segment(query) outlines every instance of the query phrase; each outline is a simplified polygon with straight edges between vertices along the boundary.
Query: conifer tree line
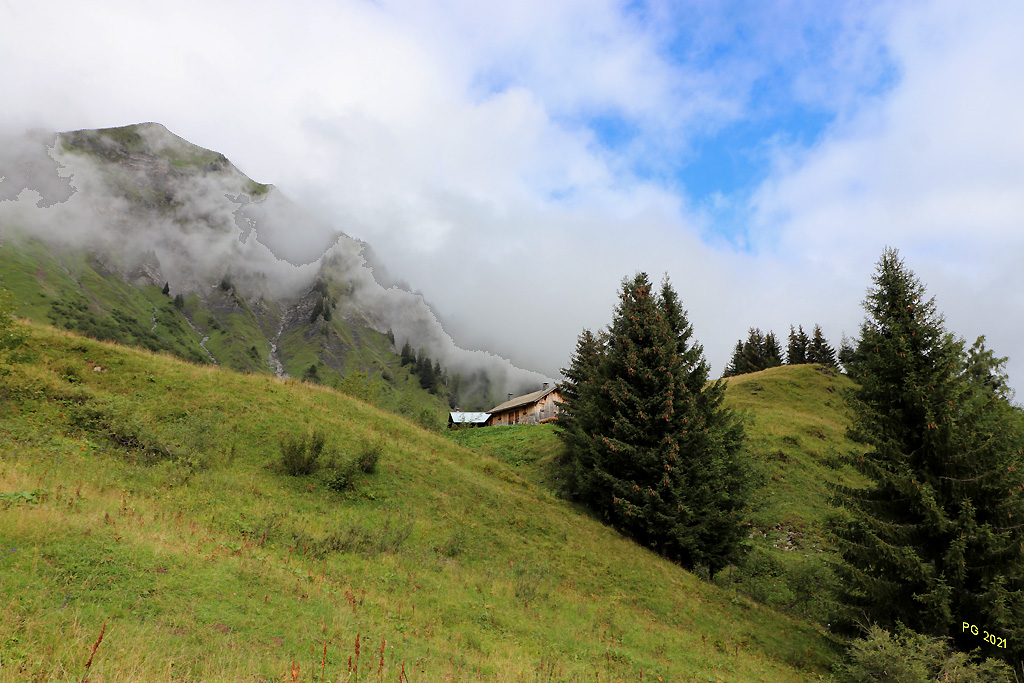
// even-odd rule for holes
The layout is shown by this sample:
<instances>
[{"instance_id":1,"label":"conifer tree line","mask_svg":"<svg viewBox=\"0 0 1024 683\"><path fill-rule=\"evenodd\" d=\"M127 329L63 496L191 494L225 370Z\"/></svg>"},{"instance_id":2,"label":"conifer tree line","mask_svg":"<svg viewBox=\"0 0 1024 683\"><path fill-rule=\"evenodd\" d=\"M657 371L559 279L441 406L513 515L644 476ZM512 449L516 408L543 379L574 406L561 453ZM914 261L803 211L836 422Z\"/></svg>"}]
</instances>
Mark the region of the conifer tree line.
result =
<instances>
[{"instance_id":1,"label":"conifer tree line","mask_svg":"<svg viewBox=\"0 0 1024 683\"><path fill-rule=\"evenodd\" d=\"M555 427L568 448L564 467L567 495L584 503L628 536L689 568L702 566L713 572L736 560L744 538L743 511L751 487L750 466L739 454L745 431L738 416L723 406L725 383L707 381L710 369L680 301L666 277L657 293L644 272L624 281L610 327L596 334L587 329L580 335L569 368L563 370L561 413Z\"/></svg>"},{"instance_id":2,"label":"conifer tree line","mask_svg":"<svg viewBox=\"0 0 1024 683\"><path fill-rule=\"evenodd\" d=\"M423 350L415 351L407 339L401 350L400 360L402 367L408 367L411 372L417 376L421 387L433 394L444 397L452 408L456 405L461 382L458 374L452 376L440 365L439 361L432 360Z\"/></svg>"},{"instance_id":3,"label":"conifer tree line","mask_svg":"<svg viewBox=\"0 0 1024 683\"><path fill-rule=\"evenodd\" d=\"M773 331L762 333L759 328L749 328L747 340L738 340L723 376L727 377L750 373L785 364L791 365L815 363L831 367L838 367L836 352L828 343L819 325L815 324L812 337L808 337L801 324L797 329L791 326L784 358L778 339Z\"/></svg>"},{"instance_id":4,"label":"conifer tree line","mask_svg":"<svg viewBox=\"0 0 1024 683\"><path fill-rule=\"evenodd\" d=\"M843 586L841 596L847 610L842 621L847 628L876 624L891 629L901 624L921 634L951 638L957 649L966 652L977 648L1018 668L1024 656L1024 411L1012 403L1005 370L1006 358L997 357L980 337L971 347L947 330L933 298L926 298L924 286L904 264L896 250L885 249L864 304L866 315L858 339L845 345L847 372L859 385L852 396L853 423L847 435L868 448L853 464L868 481L867 486L835 486L832 501L835 511L828 528L842 560L834 566ZM1003 639L996 644L983 641L981 630ZM963 623L976 626L977 634L963 627Z\"/></svg>"}]
</instances>

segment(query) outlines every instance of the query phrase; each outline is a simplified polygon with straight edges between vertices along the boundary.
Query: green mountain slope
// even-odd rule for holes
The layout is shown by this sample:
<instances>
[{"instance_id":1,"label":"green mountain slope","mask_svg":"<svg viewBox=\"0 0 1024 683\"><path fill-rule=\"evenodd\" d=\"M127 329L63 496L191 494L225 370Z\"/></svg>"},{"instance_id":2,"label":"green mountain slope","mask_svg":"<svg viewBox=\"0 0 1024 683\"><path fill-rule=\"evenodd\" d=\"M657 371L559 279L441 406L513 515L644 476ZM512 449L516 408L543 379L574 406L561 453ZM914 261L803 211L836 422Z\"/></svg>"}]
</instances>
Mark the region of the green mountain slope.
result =
<instances>
[{"instance_id":1,"label":"green mountain slope","mask_svg":"<svg viewBox=\"0 0 1024 683\"><path fill-rule=\"evenodd\" d=\"M835 607L830 594L835 582L828 561L833 557L827 538L821 531L828 508L829 483L859 484L863 482L849 462L862 448L845 437L848 416L843 394L855 386L849 378L821 366L811 364L779 367L729 378L725 404L746 414L747 434L745 449L756 466L761 484L748 507L751 551L740 567L731 567L715 576L715 584L738 591L787 614L827 625ZM564 449L552 425L533 427L509 427L461 430L451 435L453 441L506 463L531 482L557 492L559 486L557 462Z\"/></svg>"},{"instance_id":2,"label":"green mountain slope","mask_svg":"<svg viewBox=\"0 0 1024 683\"><path fill-rule=\"evenodd\" d=\"M628 681L646 680L803 681L826 675L834 655L833 642L812 624L758 605L734 590L707 583L637 546L524 476L524 467L463 446L339 392L264 375L245 375L31 325L31 361L11 366L0 390L0 680L109 681L149 680ZM281 437L302 434L321 429L336 460L383 446L376 473L358 473L353 488L333 491L324 475L288 476L278 468ZM492 428L472 437L504 439L523 431Z\"/></svg>"},{"instance_id":3,"label":"green mountain slope","mask_svg":"<svg viewBox=\"0 0 1024 683\"><path fill-rule=\"evenodd\" d=\"M24 169L23 177L0 178L9 197L22 185L43 197L0 202L0 285L15 293L18 315L98 338L169 352L194 362L209 362L245 372L303 377L314 373L319 382L339 387L409 415L430 415L429 422L440 424L450 398L467 409L491 407L505 391L519 392L545 379L491 355L457 349L419 295L378 285L362 253L365 246L304 211L271 186L252 182L220 154L193 145L154 123L60 134L49 152L41 146L33 157L9 164ZM401 371L394 336L450 367L449 385L427 393L410 373ZM39 170L53 166L52 179Z\"/></svg>"},{"instance_id":4,"label":"green mountain slope","mask_svg":"<svg viewBox=\"0 0 1024 683\"><path fill-rule=\"evenodd\" d=\"M387 375L388 364L396 360L392 342L361 320L351 301L341 315L310 316L316 302L329 299L337 310L340 291L352 291L342 272L320 263L316 290L313 277L284 296L265 283L266 273L243 272L238 255L228 251L216 257L205 271L189 262L203 260L202 247L224 249L217 235L238 229L223 214L238 204L216 195L236 190L242 208L264 198L272 187L255 183L235 169L223 155L193 145L153 123L119 128L65 133L58 137L64 160L82 176L77 190L103 209L99 226L85 205L68 209L86 237L77 239L48 224L46 214L7 220L0 258L3 283L18 298L18 315L104 339L172 352L194 362L212 362L245 372L269 373L276 370L299 377L314 362L325 364L325 380L337 379L357 369L371 377ZM183 264L158 256L161 240L173 246ZM166 280L175 280L174 290L163 296L161 290ZM320 254L330 246L328 235L320 235ZM172 297L184 295L176 308ZM202 239L187 241L198 233Z\"/></svg>"},{"instance_id":5,"label":"green mountain slope","mask_svg":"<svg viewBox=\"0 0 1024 683\"><path fill-rule=\"evenodd\" d=\"M446 399L422 390L416 377L401 367L400 359L386 334L346 321L341 315L309 321L314 302L324 295L312 288L288 303L260 300L251 305L229 282L211 288L201 297L194 293L182 298L180 307L156 285L126 281L122 271L99 255L76 249L65 249L21 235L0 245L0 285L13 292L18 316L106 340L174 354L191 362L216 364L247 373L272 374L276 360L283 374L300 377L316 364L318 381L364 398L391 410L421 419L424 424L442 425L448 408ZM344 290L345 284L321 279L313 285L328 292Z\"/></svg>"}]
</instances>

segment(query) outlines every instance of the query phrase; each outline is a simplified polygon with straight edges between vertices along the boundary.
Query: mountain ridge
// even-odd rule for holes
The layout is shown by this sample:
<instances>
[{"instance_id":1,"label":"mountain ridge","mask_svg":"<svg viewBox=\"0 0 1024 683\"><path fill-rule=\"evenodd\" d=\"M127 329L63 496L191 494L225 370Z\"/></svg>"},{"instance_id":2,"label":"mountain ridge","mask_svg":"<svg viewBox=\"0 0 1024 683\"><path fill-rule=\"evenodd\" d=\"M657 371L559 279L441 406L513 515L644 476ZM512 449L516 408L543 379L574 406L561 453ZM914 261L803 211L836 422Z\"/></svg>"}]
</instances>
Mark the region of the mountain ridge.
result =
<instances>
[{"instance_id":1,"label":"mountain ridge","mask_svg":"<svg viewBox=\"0 0 1024 683\"><path fill-rule=\"evenodd\" d=\"M298 377L320 364L330 382L339 382L354 371L379 379L394 376L395 346L408 341L461 380L452 403L483 410L508 392L519 393L550 379L485 352L459 349L422 298L395 285L381 287L363 253L368 246L303 210L273 186L252 181L221 154L196 146L154 122L117 128L61 132L48 150L24 145L20 172L8 159L0 192L0 233L8 237L0 258L26 239L37 238L56 254L55 263L82 262L75 254L83 251L101 277L137 288L168 286L170 297L182 296L188 304L180 307L198 340L210 336L212 358L236 369L259 372L283 371ZM46 289L25 276L14 290L23 305ZM147 316L155 323L160 304L148 294L131 296L156 304L148 316L140 310L134 315L139 326ZM101 296L87 295L95 314L111 313L114 306ZM75 281L76 274L64 267L64 274ZM231 332L218 339L218 328ZM40 170L49 162L53 174ZM320 301L320 317L312 313ZM21 184L29 194L14 191Z\"/></svg>"}]
</instances>

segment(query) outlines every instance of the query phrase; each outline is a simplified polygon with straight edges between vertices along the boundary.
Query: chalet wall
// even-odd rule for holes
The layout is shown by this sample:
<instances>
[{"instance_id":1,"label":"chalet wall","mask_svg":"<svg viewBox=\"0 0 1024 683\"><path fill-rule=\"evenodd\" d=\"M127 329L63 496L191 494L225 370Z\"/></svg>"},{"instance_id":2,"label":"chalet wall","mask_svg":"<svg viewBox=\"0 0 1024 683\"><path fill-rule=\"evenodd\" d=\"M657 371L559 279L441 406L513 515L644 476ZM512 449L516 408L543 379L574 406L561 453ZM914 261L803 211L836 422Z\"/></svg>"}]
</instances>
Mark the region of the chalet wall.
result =
<instances>
[{"instance_id":1,"label":"chalet wall","mask_svg":"<svg viewBox=\"0 0 1024 683\"><path fill-rule=\"evenodd\" d=\"M536 402L492 414L488 425L537 424L543 420L553 418L557 415L557 402L562 399L557 391L553 391Z\"/></svg>"}]
</instances>

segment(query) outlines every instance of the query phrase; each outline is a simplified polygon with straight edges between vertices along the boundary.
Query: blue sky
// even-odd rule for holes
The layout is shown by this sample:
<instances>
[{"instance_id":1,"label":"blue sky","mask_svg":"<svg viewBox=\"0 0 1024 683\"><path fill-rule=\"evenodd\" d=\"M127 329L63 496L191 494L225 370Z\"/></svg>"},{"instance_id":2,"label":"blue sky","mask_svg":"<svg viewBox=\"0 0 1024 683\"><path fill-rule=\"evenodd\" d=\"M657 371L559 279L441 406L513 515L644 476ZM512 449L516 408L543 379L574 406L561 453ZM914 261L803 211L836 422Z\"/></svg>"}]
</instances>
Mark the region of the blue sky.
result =
<instances>
[{"instance_id":1,"label":"blue sky","mask_svg":"<svg viewBox=\"0 0 1024 683\"><path fill-rule=\"evenodd\" d=\"M873 266L886 244L899 248L945 312L951 329L968 338L984 333L998 354L1011 356L1011 376L1024 370L1024 288L1019 267L1024 250L1024 131L1018 121L1024 106L1024 4L1006 1L979 4L950 0L815 2L621 2L613 0L521 0L515 3L325 0L146 3L102 0L92 3L4 3L0 13L0 132L36 127L60 130L159 121L184 138L227 155L243 171L317 210L340 230L369 241L392 272L426 294L462 345L495 351L524 366L554 375L566 363L580 329L608 323L620 279L640 270L673 278L716 373L749 326L785 332L791 324L820 324L833 342L856 331Z\"/></svg>"}]
</instances>

